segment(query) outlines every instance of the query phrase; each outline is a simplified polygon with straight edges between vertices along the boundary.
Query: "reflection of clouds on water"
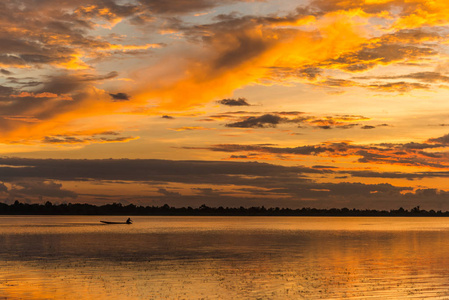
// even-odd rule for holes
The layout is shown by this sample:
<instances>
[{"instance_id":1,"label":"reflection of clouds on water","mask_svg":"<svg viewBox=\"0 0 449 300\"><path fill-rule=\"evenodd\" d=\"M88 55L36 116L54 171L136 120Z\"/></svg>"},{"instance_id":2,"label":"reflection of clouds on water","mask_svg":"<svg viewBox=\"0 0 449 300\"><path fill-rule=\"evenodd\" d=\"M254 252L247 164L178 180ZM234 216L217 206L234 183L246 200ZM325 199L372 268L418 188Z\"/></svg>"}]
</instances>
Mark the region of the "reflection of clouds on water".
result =
<instances>
[{"instance_id":1,"label":"reflection of clouds on water","mask_svg":"<svg viewBox=\"0 0 449 300\"><path fill-rule=\"evenodd\" d=\"M42 299L50 297L48 291L54 291L53 298L143 299L252 298L272 299L363 298L395 299L408 297L429 298L448 297L447 284L449 260L445 250L449 245L449 231L440 229L448 226L449 221L440 218L310 218L168 217L133 217L135 223L130 226L98 226L95 222L98 216L82 217L67 217L64 226L47 226L42 223L58 223L62 217L36 218L32 217L37 226L26 227L22 217L16 220L17 230L12 232L0 226L0 294L12 298Z\"/></svg>"}]
</instances>

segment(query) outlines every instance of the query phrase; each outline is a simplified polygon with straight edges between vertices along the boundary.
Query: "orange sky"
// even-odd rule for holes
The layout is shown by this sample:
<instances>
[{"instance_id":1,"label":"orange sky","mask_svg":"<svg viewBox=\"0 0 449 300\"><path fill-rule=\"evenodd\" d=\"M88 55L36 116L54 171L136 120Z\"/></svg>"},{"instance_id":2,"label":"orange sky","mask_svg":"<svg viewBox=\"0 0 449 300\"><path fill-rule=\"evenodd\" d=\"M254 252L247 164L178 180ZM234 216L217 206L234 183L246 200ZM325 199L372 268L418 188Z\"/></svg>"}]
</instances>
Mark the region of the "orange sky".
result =
<instances>
[{"instance_id":1,"label":"orange sky","mask_svg":"<svg viewBox=\"0 0 449 300\"><path fill-rule=\"evenodd\" d=\"M447 94L449 86L449 5L442 1L406 0L225 1L197 0L163 2L150 0L72 1L7 1L0 3L0 155L0 201L109 203L116 202L152 205L198 206L204 203L215 206L348 207L385 209L420 206L425 209L448 210L449 122ZM93 165L109 172L92 172ZM153 174L155 169L164 175Z\"/></svg>"}]
</instances>

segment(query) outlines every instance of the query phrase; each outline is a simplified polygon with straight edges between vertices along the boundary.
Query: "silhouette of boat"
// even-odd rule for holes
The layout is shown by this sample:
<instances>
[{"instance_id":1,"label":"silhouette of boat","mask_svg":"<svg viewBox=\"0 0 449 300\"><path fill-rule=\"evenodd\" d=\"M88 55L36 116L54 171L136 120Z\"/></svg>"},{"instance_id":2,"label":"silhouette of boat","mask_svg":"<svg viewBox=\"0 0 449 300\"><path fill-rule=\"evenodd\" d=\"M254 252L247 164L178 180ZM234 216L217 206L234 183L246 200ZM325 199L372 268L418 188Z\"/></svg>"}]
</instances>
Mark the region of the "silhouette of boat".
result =
<instances>
[{"instance_id":1,"label":"silhouette of boat","mask_svg":"<svg viewBox=\"0 0 449 300\"><path fill-rule=\"evenodd\" d=\"M132 221L129 217L128 220L124 222L119 222L103 221L101 219L100 223L101 222L105 224L132 224Z\"/></svg>"}]
</instances>

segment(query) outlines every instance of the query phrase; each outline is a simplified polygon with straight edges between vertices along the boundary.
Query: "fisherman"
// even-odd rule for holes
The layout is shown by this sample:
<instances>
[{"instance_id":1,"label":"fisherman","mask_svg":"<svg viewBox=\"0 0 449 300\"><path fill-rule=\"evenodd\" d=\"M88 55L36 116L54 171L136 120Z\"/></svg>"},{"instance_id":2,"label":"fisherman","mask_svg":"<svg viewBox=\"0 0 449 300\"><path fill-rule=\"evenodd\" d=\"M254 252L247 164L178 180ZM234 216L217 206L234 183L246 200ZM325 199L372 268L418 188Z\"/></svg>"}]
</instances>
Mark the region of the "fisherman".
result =
<instances>
[{"instance_id":1,"label":"fisherman","mask_svg":"<svg viewBox=\"0 0 449 300\"><path fill-rule=\"evenodd\" d=\"M132 224L132 221L129 217L126 221L127 224Z\"/></svg>"}]
</instances>

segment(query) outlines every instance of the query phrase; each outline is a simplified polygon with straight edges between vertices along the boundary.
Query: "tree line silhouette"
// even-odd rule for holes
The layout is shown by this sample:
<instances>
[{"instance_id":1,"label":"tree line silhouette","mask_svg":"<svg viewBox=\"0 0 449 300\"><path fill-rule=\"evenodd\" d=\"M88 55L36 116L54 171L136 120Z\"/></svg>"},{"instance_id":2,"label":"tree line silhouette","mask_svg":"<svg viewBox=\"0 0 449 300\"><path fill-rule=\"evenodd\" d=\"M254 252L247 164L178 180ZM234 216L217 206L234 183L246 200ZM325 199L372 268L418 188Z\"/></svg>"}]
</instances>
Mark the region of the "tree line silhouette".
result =
<instances>
[{"instance_id":1,"label":"tree line silhouette","mask_svg":"<svg viewBox=\"0 0 449 300\"><path fill-rule=\"evenodd\" d=\"M171 207L167 204L160 206L137 206L133 204L125 205L118 203L108 204L99 206L90 204L71 203L65 204L53 204L48 201L44 204L34 204L22 203L16 201L12 204L0 203L0 215L128 215L184 216L449 216L449 211L444 212L432 210L426 211L417 206L410 210L405 209L401 207L395 210L376 210L364 209L366 210L342 208L320 209L307 207L299 209L282 208L248 207L210 207L204 204L197 208L187 207Z\"/></svg>"}]
</instances>

